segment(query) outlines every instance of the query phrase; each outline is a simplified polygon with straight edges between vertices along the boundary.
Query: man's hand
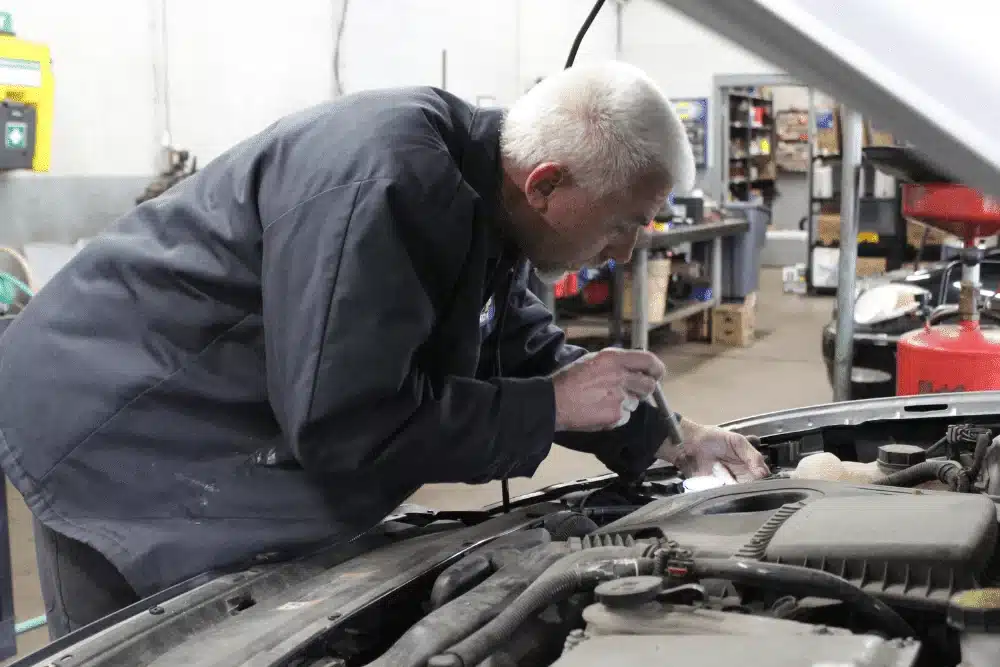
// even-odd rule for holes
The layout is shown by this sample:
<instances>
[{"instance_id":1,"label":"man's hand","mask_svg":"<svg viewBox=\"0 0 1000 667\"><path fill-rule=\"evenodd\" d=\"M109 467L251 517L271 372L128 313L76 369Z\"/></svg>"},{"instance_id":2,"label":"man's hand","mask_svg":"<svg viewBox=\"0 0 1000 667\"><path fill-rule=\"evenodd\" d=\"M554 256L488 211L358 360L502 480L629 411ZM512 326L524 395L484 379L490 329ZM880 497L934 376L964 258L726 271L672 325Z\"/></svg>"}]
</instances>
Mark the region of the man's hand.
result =
<instances>
[{"instance_id":1,"label":"man's hand","mask_svg":"<svg viewBox=\"0 0 1000 667\"><path fill-rule=\"evenodd\" d=\"M640 402L652 394L665 369L661 361L654 355L645 351L608 348L596 353L588 354L562 368L551 376L555 392L556 431L598 431L611 429L624 425Z\"/></svg>"},{"instance_id":2,"label":"man's hand","mask_svg":"<svg viewBox=\"0 0 1000 667\"><path fill-rule=\"evenodd\" d=\"M682 418L680 426L684 441L679 447L667 441L657 452L657 457L673 464L687 476L708 476L713 474L713 466L717 463L722 464L739 483L766 477L770 472L764 458L753 446L745 436L713 426L701 425Z\"/></svg>"}]
</instances>

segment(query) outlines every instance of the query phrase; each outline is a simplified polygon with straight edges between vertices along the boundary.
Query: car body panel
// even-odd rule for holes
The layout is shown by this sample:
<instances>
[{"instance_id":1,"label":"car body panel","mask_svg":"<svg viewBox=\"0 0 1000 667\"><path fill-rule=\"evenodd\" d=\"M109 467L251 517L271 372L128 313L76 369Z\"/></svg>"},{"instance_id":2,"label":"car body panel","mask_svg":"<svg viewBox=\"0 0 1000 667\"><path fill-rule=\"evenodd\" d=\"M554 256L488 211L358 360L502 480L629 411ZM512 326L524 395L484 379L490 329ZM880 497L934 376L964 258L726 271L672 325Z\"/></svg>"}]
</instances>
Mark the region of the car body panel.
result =
<instances>
[{"instance_id":1,"label":"car body panel","mask_svg":"<svg viewBox=\"0 0 1000 667\"><path fill-rule=\"evenodd\" d=\"M313 641L335 632L341 624L359 614L392 609L393 593L437 572L479 546L513 532L536 525L546 517L566 511L565 505L548 501L599 487L615 480L613 473L555 485L511 500L511 513L503 514L499 503L481 512L462 513L477 522L468 527L449 520L460 515L406 505L371 532L349 544L334 547L288 563L254 566L242 571L210 573L163 592L78 631L17 662L11 667L29 667L87 665L91 667L183 664L187 667L283 666ZM1000 410L1000 392L969 393L856 401L780 411L728 422L721 426L768 441L782 441L823 431L890 422L896 427L934 420L996 419ZM666 463L651 468L647 477L654 485L677 483L677 471ZM419 529L394 522L423 513L429 526ZM428 531L408 539L399 539L410 531Z\"/></svg>"},{"instance_id":2,"label":"car body panel","mask_svg":"<svg viewBox=\"0 0 1000 667\"><path fill-rule=\"evenodd\" d=\"M350 544L325 550L289 563L253 567L243 571L202 575L193 584L181 585L133 605L115 616L79 630L10 666L47 665L184 665L188 667L211 667L283 664L283 658L347 619L414 580L439 570L477 547L503 535L528 527L548 514L566 510L562 505L537 504L470 526L389 543L378 530ZM252 599L252 606L241 609Z\"/></svg>"}]
</instances>

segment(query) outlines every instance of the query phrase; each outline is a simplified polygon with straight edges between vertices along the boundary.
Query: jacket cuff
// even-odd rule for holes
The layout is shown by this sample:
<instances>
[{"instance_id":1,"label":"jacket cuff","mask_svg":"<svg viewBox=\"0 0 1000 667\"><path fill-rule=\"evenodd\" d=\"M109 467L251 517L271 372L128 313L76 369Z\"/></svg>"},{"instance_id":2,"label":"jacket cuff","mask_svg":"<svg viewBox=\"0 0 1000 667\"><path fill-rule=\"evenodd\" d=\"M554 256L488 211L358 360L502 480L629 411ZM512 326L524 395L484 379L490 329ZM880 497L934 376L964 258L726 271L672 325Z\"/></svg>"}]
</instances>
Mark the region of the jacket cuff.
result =
<instances>
[{"instance_id":1,"label":"jacket cuff","mask_svg":"<svg viewBox=\"0 0 1000 667\"><path fill-rule=\"evenodd\" d=\"M524 378L504 378L499 380L501 398L499 420L500 428L496 438L497 447L504 453L499 457L497 478L520 477L531 477L549 453L554 439L556 411L554 389L551 379L544 377Z\"/></svg>"},{"instance_id":2,"label":"jacket cuff","mask_svg":"<svg viewBox=\"0 0 1000 667\"><path fill-rule=\"evenodd\" d=\"M616 451L608 452L601 458L607 467L625 479L638 479L656 461L656 453L667 438L669 433L668 423L655 406L643 402L636 410L627 424L623 427L620 439L621 446Z\"/></svg>"}]
</instances>

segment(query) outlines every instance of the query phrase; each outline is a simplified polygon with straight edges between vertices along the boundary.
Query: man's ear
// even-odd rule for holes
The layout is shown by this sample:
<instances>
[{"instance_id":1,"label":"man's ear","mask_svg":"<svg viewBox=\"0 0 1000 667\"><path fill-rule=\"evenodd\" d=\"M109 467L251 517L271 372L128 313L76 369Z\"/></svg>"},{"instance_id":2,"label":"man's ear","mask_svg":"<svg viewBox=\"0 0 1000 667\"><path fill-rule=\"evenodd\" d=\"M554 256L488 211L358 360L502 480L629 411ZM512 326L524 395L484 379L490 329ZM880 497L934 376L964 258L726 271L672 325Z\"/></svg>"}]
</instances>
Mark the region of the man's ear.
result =
<instances>
[{"instance_id":1,"label":"man's ear","mask_svg":"<svg viewBox=\"0 0 1000 667\"><path fill-rule=\"evenodd\" d=\"M538 165L528 176L525 182L525 196L530 206L537 211L544 212L548 206L548 200L555 190L564 180L564 170L560 164L550 162Z\"/></svg>"}]
</instances>

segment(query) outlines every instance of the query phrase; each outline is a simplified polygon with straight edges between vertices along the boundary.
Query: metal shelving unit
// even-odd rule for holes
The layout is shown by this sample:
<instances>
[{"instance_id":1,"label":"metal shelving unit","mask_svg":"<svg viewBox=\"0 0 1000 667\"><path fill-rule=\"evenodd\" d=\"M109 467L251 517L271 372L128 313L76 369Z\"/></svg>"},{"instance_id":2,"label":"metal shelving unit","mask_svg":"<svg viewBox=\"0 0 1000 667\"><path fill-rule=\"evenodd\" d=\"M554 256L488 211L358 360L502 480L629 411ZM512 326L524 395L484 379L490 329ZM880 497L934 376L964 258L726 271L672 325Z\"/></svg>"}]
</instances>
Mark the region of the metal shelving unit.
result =
<instances>
[{"instance_id":1,"label":"metal shelving unit","mask_svg":"<svg viewBox=\"0 0 1000 667\"><path fill-rule=\"evenodd\" d=\"M769 207L775 193L776 173L775 149L776 141L773 101L748 89L726 89L726 102L721 108L726 135L722 137L723 157L724 193L725 201L748 202L760 195Z\"/></svg>"},{"instance_id":2,"label":"metal shelving unit","mask_svg":"<svg viewBox=\"0 0 1000 667\"><path fill-rule=\"evenodd\" d=\"M678 225L663 232L643 232L638 240L630 265L635 276L647 276L649 256L652 251L672 249L688 243L711 243L710 271L713 298L703 301L695 301L681 305L669 311L654 323L650 323L646 280L633 280L632 301L633 320L627 322L622 314L625 297L624 267L617 263L612 284L612 310L606 315L579 315L566 319L564 324L577 327L606 328L612 345L629 345L635 349L648 349L649 331L712 309L719 304L723 285L722 266L723 257L722 246L723 237L747 233L750 227L746 220L728 219L723 221L688 225ZM626 339L626 329L630 335Z\"/></svg>"},{"instance_id":3,"label":"metal shelving unit","mask_svg":"<svg viewBox=\"0 0 1000 667\"><path fill-rule=\"evenodd\" d=\"M898 269L908 258L907 235L907 223L902 214L900 186L897 182L894 197L876 197L874 184L876 168L863 161L858 192L858 257L886 259L886 271ZM807 233L807 258L806 283L809 294L830 293L836 292L836 280L825 282L816 280L816 254L826 249L839 249L840 242L825 244L818 238L818 216L825 214L840 215L841 195L836 185L842 181L838 173L832 179L835 187L831 197L817 197L812 186L815 166L820 163L839 166L840 156L811 156L809 208L805 226Z\"/></svg>"}]
</instances>

